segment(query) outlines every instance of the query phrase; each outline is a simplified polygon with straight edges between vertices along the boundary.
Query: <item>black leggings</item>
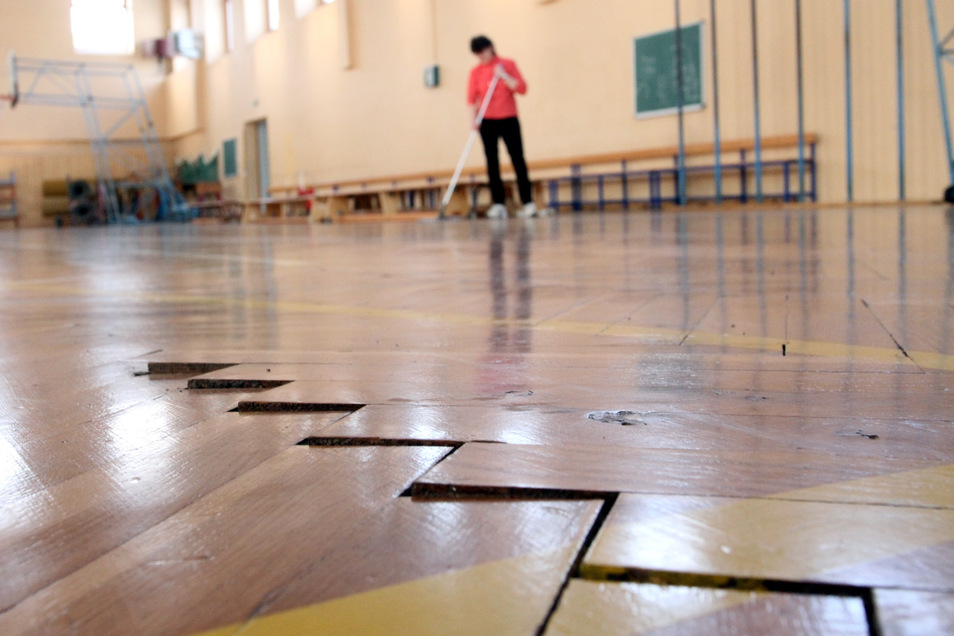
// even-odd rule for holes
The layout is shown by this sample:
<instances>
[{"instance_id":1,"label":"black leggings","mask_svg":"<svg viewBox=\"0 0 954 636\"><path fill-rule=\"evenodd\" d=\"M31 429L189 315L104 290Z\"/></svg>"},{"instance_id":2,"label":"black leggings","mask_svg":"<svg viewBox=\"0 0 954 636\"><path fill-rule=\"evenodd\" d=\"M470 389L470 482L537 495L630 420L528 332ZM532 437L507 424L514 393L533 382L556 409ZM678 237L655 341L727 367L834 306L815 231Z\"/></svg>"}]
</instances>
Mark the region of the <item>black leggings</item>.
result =
<instances>
[{"instance_id":1,"label":"black leggings","mask_svg":"<svg viewBox=\"0 0 954 636\"><path fill-rule=\"evenodd\" d=\"M493 204L503 204L505 200L505 193L500 174L498 150L498 140L502 137L514 168L521 201L525 204L532 201L532 190L524 157L521 132L519 121L516 117L502 119L484 119L481 124L480 131L485 153L489 183Z\"/></svg>"}]
</instances>

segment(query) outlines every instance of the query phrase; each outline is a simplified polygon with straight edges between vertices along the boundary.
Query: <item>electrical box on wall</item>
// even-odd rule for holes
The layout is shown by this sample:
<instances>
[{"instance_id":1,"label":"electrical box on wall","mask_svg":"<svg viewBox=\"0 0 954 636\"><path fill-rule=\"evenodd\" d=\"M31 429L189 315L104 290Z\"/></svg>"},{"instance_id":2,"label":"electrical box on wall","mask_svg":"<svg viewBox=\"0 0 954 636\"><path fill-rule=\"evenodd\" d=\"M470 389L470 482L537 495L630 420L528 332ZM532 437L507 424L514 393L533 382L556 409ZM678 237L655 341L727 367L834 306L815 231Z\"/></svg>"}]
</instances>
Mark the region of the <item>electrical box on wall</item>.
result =
<instances>
[{"instance_id":1,"label":"electrical box on wall","mask_svg":"<svg viewBox=\"0 0 954 636\"><path fill-rule=\"evenodd\" d=\"M204 41L202 35L190 29L182 29L173 32L171 35L175 54L191 59L201 59Z\"/></svg>"},{"instance_id":2,"label":"electrical box on wall","mask_svg":"<svg viewBox=\"0 0 954 636\"><path fill-rule=\"evenodd\" d=\"M440 78L439 67L436 65L432 65L425 68L424 75L424 81L425 87L432 88L439 86Z\"/></svg>"},{"instance_id":3,"label":"electrical box on wall","mask_svg":"<svg viewBox=\"0 0 954 636\"><path fill-rule=\"evenodd\" d=\"M184 29L171 32L164 38L145 40L141 45L141 52L144 57L154 57L160 60L171 59L175 56L181 56L191 59L200 59L202 55L203 43L203 36L189 29Z\"/></svg>"},{"instance_id":4,"label":"electrical box on wall","mask_svg":"<svg viewBox=\"0 0 954 636\"><path fill-rule=\"evenodd\" d=\"M171 59L174 54L174 48L172 40L168 38L161 38L157 39L150 39L142 42L140 46L140 51L142 56L148 58L154 58L158 60Z\"/></svg>"}]
</instances>

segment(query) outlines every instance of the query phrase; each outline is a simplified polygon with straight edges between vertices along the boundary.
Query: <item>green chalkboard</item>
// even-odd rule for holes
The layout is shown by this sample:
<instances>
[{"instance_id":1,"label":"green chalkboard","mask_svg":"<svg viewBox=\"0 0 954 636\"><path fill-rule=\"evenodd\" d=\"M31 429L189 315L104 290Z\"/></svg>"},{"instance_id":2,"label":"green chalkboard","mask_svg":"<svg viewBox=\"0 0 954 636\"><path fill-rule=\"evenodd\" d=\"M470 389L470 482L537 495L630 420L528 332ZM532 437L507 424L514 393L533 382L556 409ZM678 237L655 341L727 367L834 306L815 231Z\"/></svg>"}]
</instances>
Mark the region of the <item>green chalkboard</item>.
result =
<instances>
[{"instance_id":1,"label":"green chalkboard","mask_svg":"<svg viewBox=\"0 0 954 636\"><path fill-rule=\"evenodd\" d=\"M676 29L656 33L636 38L634 42L635 93L636 115L641 116L671 113L677 110L681 102L684 109L701 108L703 104L702 22L681 27L678 31L681 51L681 69L682 91L680 96L677 67L676 43L678 34Z\"/></svg>"},{"instance_id":2,"label":"green chalkboard","mask_svg":"<svg viewBox=\"0 0 954 636\"><path fill-rule=\"evenodd\" d=\"M230 139L223 142L224 168L224 176L227 178L237 176L238 172L237 159L237 139Z\"/></svg>"}]
</instances>

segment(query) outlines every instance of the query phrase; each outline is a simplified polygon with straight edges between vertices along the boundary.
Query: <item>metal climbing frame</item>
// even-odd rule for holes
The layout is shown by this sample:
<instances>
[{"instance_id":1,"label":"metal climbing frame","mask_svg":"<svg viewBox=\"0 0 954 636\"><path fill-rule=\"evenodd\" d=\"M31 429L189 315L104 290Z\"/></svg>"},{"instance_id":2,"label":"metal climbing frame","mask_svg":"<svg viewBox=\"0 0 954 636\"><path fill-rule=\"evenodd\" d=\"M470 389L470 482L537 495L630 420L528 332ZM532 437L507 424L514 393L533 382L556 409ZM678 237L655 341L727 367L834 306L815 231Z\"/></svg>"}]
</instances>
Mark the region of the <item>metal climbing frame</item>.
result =
<instances>
[{"instance_id":1,"label":"metal climbing frame","mask_svg":"<svg viewBox=\"0 0 954 636\"><path fill-rule=\"evenodd\" d=\"M10 63L14 84L13 105L24 104L82 108L96 165L98 183L103 200L107 223L135 222L142 220L183 220L188 215L188 208L173 184L163 158L161 149L142 86L134 67L128 64L77 62L19 58L10 53ZM143 193L155 192L154 211L146 211Z\"/></svg>"},{"instance_id":2,"label":"metal climbing frame","mask_svg":"<svg viewBox=\"0 0 954 636\"><path fill-rule=\"evenodd\" d=\"M951 47L954 40L954 28L943 38L939 37L938 23L934 0L926 0L930 22L931 29L933 50L935 61L942 120L945 137L950 182L954 188L954 148L952 144L951 122L947 96L947 90L945 78L944 61L954 63L954 48Z\"/></svg>"}]
</instances>

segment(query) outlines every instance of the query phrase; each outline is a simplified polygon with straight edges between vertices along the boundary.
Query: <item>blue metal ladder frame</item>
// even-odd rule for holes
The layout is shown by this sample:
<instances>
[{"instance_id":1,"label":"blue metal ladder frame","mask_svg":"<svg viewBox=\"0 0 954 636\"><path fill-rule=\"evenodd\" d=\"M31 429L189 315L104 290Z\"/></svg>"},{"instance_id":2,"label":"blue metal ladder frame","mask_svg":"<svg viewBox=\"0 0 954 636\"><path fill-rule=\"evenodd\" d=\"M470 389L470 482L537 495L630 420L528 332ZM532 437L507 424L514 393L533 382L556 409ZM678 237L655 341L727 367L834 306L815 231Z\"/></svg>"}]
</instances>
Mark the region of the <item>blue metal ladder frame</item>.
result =
<instances>
[{"instance_id":1,"label":"blue metal ladder frame","mask_svg":"<svg viewBox=\"0 0 954 636\"><path fill-rule=\"evenodd\" d=\"M138 75L131 64L77 62L19 58L10 53L10 62L17 91L14 103L82 108L95 161L98 181L104 200L106 221L110 223L137 222L139 210L121 204L121 193L146 187L152 187L158 195L159 205L155 220L186 220L191 214L181 194L174 186L164 160L158 138ZM116 169L135 175L134 179L115 177ZM130 138L129 129L134 125L139 137ZM140 148L141 157L128 152L129 148Z\"/></svg>"},{"instance_id":2,"label":"blue metal ladder frame","mask_svg":"<svg viewBox=\"0 0 954 636\"><path fill-rule=\"evenodd\" d=\"M954 39L954 28L945 37L940 38L934 0L926 0L930 23L932 38L932 46L935 62L942 119L947 153L948 170L952 187L954 187L954 147L952 143L951 123L944 69L943 64L945 60L954 64L954 49L952 43Z\"/></svg>"}]
</instances>

